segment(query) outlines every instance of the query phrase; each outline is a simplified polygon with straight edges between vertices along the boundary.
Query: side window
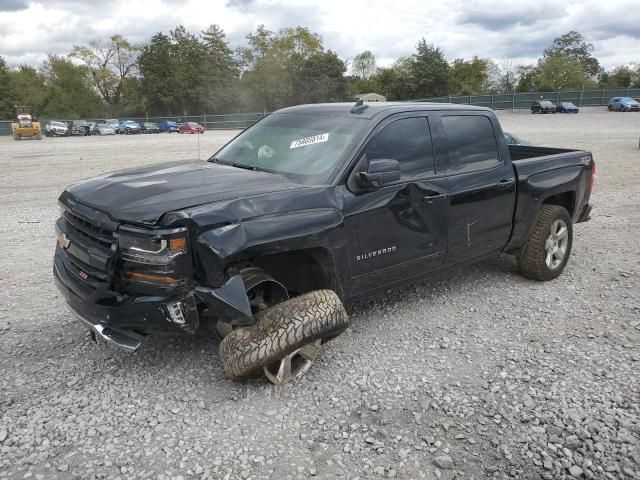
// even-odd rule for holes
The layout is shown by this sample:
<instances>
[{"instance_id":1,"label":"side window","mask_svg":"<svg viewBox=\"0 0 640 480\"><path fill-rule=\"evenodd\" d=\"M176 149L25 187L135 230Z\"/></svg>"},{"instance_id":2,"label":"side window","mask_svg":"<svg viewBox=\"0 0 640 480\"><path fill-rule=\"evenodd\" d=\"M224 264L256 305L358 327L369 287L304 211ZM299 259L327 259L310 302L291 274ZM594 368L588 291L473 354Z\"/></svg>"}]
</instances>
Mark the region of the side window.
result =
<instances>
[{"instance_id":1,"label":"side window","mask_svg":"<svg viewBox=\"0 0 640 480\"><path fill-rule=\"evenodd\" d=\"M368 160L381 159L396 159L400 164L403 180L415 178L425 174L434 173L434 157L431 137L429 129L428 120L424 117L415 117L396 120L386 126L371 139L365 150Z\"/></svg>"},{"instance_id":2,"label":"side window","mask_svg":"<svg viewBox=\"0 0 640 480\"><path fill-rule=\"evenodd\" d=\"M459 173L490 168L499 164L499 155L493 127L489 118L484 116L470 116L442 116L442 122L447 141L448 152L450 161L450 173Z\"/></svg>"}]
</instances>

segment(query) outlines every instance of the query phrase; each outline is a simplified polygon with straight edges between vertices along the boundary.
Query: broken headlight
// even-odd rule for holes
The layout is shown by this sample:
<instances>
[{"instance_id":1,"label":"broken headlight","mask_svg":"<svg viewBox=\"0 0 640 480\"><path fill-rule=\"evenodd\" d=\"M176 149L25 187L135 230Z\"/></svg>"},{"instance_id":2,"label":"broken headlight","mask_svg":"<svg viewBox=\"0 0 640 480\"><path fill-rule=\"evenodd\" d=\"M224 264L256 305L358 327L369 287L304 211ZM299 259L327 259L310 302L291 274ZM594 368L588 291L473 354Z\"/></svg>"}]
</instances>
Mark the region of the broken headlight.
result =
<instances>
[{"instance_id":1,"label":"broken headlight","mask_svg":"<svg viewBox=\"0 0 640 480\"><path fill-rule=\"evenodd\" d=\"M174 286L185 282L190 260L188 254L188 231L184 228L165 230L145 230L128 227L121 227L118 232L118 242L119 256L122 261L122 276L124 280L138 284L154 285L163 287Z\"/></svg>"},{"instance_id":2,"label":"broken headlight","mask_svg":"<svg viewBox=\"0 0 640 480\"><path fill-rule=\"evenodd\" d=\"M146 264L159 265L166 265L173 261L177 256L187 253L187 233L185 229L179 229L179 231L163 232L145 232L140 234L132 232L120 230L119 232L118 245L122 259L133 262Z\"/></svg>"}]
</instances>

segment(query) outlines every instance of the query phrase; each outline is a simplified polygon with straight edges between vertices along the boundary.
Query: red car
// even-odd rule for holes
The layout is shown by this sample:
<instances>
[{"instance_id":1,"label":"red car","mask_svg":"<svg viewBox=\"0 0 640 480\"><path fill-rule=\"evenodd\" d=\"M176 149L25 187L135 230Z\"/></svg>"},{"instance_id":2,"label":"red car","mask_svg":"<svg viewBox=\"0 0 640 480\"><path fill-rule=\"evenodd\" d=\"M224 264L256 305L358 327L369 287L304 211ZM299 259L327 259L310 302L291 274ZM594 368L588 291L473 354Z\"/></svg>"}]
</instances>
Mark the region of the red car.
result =
<instances>
[{"instance_id":1,"label":"red car","mask_svg":"<svg viewBox=\"0 0 640 480\"><path fill-rule=\"evenodd\" d=\"M199 133L204 133L205 129L204 126L201 125L195 122L186 122L182 124L181 124L179 128L179 132L182 133L192 133L190 134Z\"/></svg>"}]
</instances>

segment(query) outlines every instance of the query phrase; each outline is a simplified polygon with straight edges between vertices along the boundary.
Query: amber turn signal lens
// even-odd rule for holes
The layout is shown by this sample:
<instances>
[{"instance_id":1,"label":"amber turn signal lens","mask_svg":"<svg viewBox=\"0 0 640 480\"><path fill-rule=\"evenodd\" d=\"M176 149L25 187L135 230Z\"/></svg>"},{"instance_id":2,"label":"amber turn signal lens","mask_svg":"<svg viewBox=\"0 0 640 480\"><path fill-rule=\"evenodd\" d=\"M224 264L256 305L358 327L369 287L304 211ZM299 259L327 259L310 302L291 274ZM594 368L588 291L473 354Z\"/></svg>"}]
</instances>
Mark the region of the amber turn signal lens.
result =
<instances>
[{"instance_id":1,"label":"amber turn signal lens","mask_svg":"<svg viewBox=\"0 0 640 480\"><path fill-rule=\"evenodd\" d=\"M162 283L168 285L175 285L179 283L181 279L177 279L170 276L146 273L127 271L126 274L132 278L138 280L142 281L158 283Z\"/></svg>"},{"instance_id":2,"label":"amber turn signal lens","mask_svg":"<svg viewBox=\"0 0 640 480\"><path fill-rule=\"evenodd\" d=\"M172 251L178 251L186 249L186 238L184 237L176 237L178 238L173 238L169 240L169 250Z\"/></svg>"}]
</instances>

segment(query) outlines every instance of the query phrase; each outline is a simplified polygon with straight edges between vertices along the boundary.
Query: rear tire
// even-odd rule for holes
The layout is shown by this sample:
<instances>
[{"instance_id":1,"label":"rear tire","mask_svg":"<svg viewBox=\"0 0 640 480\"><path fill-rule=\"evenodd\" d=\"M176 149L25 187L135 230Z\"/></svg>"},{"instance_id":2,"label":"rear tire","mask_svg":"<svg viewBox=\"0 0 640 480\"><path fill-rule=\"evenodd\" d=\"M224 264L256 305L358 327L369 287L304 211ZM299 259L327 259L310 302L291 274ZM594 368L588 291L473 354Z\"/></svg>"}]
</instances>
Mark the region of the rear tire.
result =
<instances>
[{"instance_id":1,"label":"rear tire","mask_svg":"<svg viewBox=\"0 0 640 480\"><path fill-rule=\"evenodd\" d=\"M349 325L348 315L336 293L330 290L316 290L278 304L256 315L256 324L251 327L235 329L221 341L219 353L224 370L229 379L238 380L255 376L261 373L267 368L300 348L321 340L328 340L342 333Z\"/></svg>"},{"instance_id":2,"label":"rear tire","mask_svg":"<svg viewBox=\"0 0 640 480\"><path fill-rule=\"evenodd\" d=\"M521 273L526 277L541 281L553 280L561 274L567 263L571 252L573 232L572 219L565 208L557 205L543 205L539 213L536 224L527 241L521 254L517 258Z\"/></svg>"}]
</instances>

